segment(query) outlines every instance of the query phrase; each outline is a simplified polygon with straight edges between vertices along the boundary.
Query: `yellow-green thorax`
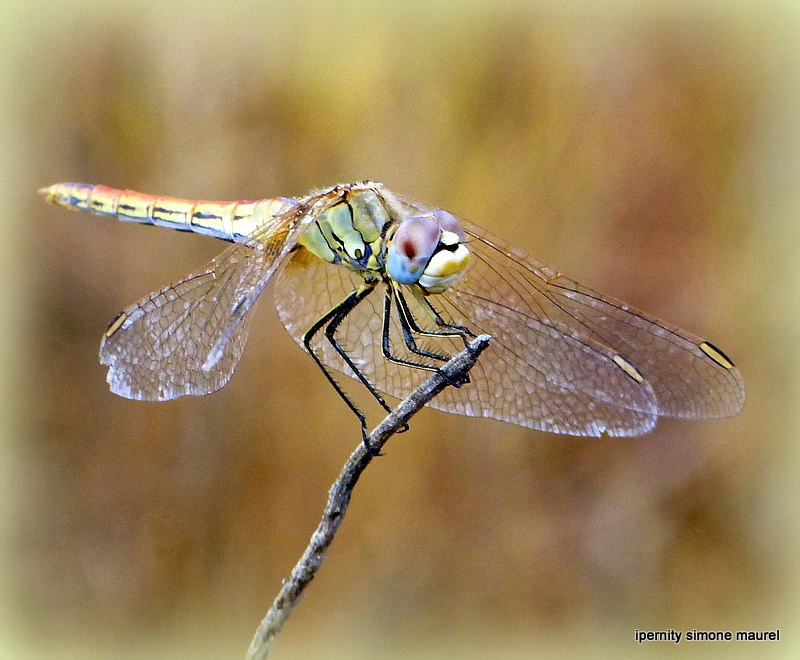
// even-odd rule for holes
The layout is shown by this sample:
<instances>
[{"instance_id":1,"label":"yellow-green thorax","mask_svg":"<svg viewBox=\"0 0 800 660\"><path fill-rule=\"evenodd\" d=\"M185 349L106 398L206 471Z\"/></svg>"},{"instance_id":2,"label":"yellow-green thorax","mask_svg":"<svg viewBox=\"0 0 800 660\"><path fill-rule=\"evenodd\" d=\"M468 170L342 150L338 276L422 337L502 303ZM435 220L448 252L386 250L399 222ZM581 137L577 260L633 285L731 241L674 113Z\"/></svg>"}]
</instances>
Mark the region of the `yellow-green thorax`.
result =
<instances>
[{"instance_id":1,"label":"yellow-green thorax","mask_svg":"<svg viewBox=\"0 0 800 660\"><path fill-rule=\"evenodd\" d=\"M339 202L322 213L309 228L299 242L317 257L332 264L341 265L360 273L374 272L377 276L382 273L385 253L385 234L393 222L384 204L373 190L352 191Z\"/></svg>"}]
</instances>

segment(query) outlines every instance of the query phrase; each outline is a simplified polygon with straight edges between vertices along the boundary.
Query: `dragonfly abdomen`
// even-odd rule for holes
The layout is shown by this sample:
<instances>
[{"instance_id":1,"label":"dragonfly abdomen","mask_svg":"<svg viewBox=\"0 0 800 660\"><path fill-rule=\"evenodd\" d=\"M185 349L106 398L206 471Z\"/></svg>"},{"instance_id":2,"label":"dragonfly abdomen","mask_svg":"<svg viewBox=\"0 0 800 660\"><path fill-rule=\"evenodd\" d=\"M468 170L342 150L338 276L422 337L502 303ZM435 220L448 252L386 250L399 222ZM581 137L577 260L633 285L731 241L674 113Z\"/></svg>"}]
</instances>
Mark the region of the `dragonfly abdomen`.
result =
<instances>
[{"instance_id":1,"label":"dragonfly abdomen","mask_svg":"<svg viewBox=\"0 0 800 660\"><path fill-rule=\"evenodd\" d=\"M70 209L88 211L100 215L113 216L123 220L194 232L233 242L247 236L279 214L289 209L293 204L290 200L279 198L250 201L218 202L190 200L149 195L127 190L120 190L98 185L90 185L78 183L61 183L40 190L50 201Z\"/></svg>"}]
</instances>

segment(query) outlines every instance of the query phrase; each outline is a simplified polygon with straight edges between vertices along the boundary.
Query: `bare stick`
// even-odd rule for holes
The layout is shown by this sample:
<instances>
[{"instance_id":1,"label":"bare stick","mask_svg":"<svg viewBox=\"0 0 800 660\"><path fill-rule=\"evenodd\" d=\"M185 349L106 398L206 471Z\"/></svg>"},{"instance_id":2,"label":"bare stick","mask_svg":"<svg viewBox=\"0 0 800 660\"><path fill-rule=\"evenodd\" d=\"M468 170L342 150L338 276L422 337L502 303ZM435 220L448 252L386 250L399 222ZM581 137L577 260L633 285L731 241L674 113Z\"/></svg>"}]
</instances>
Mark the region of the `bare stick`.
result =
<instances>
[{"instance_id":1,"label":"bare stick","mask_svg":"<svg viewBox=\"0 0 800 660\"><path fill-rule=\"evenodd\" d=\"M266 660L277 635L298 602L308 584L314 577L322 562L348 507L353 489L359 477L374 456L361 443L349 458L329 492L329 498L320 523L301 558L284 584L277 598L259 627L247 653L246 660ZM482 335L470 342L469 347L449 361L444 367L410 395L372 431L367 440L376 454L394 433L398 432L421 408L450 384L464 382L466 375L476 362L479 355L489 344L490 336Z\"/></svg>"}]
</instances>

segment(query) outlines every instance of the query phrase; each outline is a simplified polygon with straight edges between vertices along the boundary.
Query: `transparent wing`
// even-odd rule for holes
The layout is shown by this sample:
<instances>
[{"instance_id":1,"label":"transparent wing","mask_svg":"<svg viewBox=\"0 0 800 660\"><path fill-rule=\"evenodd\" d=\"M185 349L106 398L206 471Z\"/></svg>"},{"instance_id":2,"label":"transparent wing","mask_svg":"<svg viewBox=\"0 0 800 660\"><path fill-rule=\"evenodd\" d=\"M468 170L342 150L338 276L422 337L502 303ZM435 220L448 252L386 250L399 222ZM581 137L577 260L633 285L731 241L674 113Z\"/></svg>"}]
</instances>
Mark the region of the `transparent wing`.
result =
<instances>
[{"instance_id":1,"label":"transparent wing","mask_svg":"<svg viewBox=\"0 0 800 660\"><path fill-rule=\"evenodd\" d=\"M317 258L301 247L294 253L277 275L275 286L276 307L284 326L301 346L304 334L322 316L364 282L360 277L344 267L332 265ZM380 286L348 315L336 335L338 341L366 377L380 390L393 396L401 397L423 382L431 374L423 370L411 369L392 364L384 359L381 348L384 288ZM324 336L324 332L319 332L312 346L326 365L353 378L352 371Z\"/></svg>"},{"instance_id":2,"label":"transparent wing","mask_svg":"<svg viewBox=\"0 0 800 660\"><path fill-rule=\"evenodd\" d=\"M724 366L709 356L708 351L724 356L702 339L562 276L554 270L507 246L478 227L462 220L474 258L473 267L445 298L447 310L455 317L469 318L477 329L496 335L505 353L529 357L533 328L539 329L537 336L556 335L565 343L578 342L583 351L557 350L557 345L546 345L547 359L545 370L574 374L574 379L586 393L610 390L607 370L614 370L608 359L620 354L639 371L654 393L657 415L688 418L720 418L735 415L744 405L744 386L738 371L731 365ZM596 374L585 368L584 355L596 351L605 354L604 362L608 368ZM638 409L638 403L609 393L616 405ZM524 359L530 367L539 367L537 363Z\"/></svg>"},{"instance_id":3,"label":"transparent wing","mask_svg":"<svg viewBox=\"0 0 800 660\"><path fill-rule=\"evenodd\" d=\"M124 311L110 325L100 346L100 361L109 366L107 379L113 392L126 398L160 401L173 399L186 395L204 395L221 388L230 378L244 350L248 333L246 315L282 260L297 243L307 227L325 206L314 207L315 198L310 198L284 214L275 218L248 238L230 247L204 269L145 298Z\"/></svg>"},{"instance_id":4,"label":"transparent wing","mask_svg":"<svg viewBox=\"0 0 800 660\"><path fill-rule=\"evenodd\" d=\"M448 388L428 405L452 413L478 417L489 417L538 429L578 435L599 435L604 431L618 435L639 435L651 429L657 418L654 395L648 383L638 385L618 368L607 367L603 353L587 352L574 341L559 335L548 338L540 336L530 345L517 346L518 356L511 353L502 343L500 329L490 324L495 337L470 373L470 383L458 388ZM359 284L358 277L343 268L323 263L301 250L279 271L275 291L278 310L283 323L299 343L305 331L326 311L338 303ZM430 377L429 371L399 365L384 358L381 347L384 289L380 288L351 312L339 329L337 339L361 371L380 391L398 398L404 397ZM609 381L606 385L622 401L626 398L639 408L634 410L610 403L605 390L591 396L571 386L551 361L538 372L530 367L552 343L558 350L585 353L583 365L597 372L606 369ZM418 337L418 348L451 356L465 348L460 338L436 337ZM397 317L394 313L390 329L390 342L394 356L435 366L437 362L414 354L405 347ZM320 332L315 348L325 364L349 376L354 375ZM416 320L429 331L437 329L426 313L411 297L406 297ZM446 318L475 328L477 324L441 310ZM442 306L442 295L433 297ZM531 342L531 333L527 331L525 341Z\"/></svg>"},{"instance_id":5,"label":"transparent wing","mask_svg":"<svg viewBox=\"0 0 800 660\"><path fill-rule=\"evenodd\" d=\"M473 257L466 273L448 292L428 298L446 320L493 336L493 340L471 373L471 383L459 388L448 388L430 404L434 408L470 416L489 417L542 430L579 435L640 435L653 427L659 415L691 417L720 417L737 413L743 402L743 387L737 371L724 369L707 357L699 347L703 341L559 276L547 267L511 249L473 225L463 222ZM342 268L322 263L300 249L281 271L276 287L278 309L285 326L298 341L309 326L359 284L359 278ZM402 398L429 377L428 371L400 366L384 359L381 350L383 292L380 288L347 316L337 337L357 365L380 391ZM419 347L451 356L464 348L460 338L421 337ZM392 351L398 357L435 364L436 360L425 360L407 350L395 314L389 329ZM325 364L346 374L353 374L323 338L316 347ZM437 329L427 313L408 295L414 317L427 330ZM641 383L627 375L613 359L620 354L644 376Z\"/></svg>"}]
</instances>

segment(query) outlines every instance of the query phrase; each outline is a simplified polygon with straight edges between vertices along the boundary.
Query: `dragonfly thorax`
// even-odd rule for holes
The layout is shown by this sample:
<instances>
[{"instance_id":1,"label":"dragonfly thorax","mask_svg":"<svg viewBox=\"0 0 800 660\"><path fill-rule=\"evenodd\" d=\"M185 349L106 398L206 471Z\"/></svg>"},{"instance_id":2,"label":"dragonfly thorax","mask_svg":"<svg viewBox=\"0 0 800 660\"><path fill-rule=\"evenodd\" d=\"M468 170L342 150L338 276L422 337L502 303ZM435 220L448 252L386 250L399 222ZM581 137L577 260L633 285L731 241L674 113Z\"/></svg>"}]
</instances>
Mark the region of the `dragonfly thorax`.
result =
<instances>
[{"instance_id":1,"label":"dragonfly thorax","mask_svg":"<svg viewBox=\"0 0 800 660\"><path fill-rule=\"evenodd\" d=\"M336 265L342 265L357 272L380 271L382 267L384 248L383 233L390 223L390 217L381 201L373 190L359 190L343 197L340 201L324 211L308 229L300 241L303 246L320 259Z\"/></svg>"}]
</instances>

